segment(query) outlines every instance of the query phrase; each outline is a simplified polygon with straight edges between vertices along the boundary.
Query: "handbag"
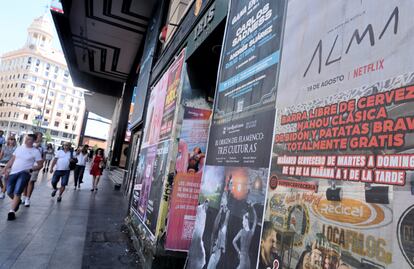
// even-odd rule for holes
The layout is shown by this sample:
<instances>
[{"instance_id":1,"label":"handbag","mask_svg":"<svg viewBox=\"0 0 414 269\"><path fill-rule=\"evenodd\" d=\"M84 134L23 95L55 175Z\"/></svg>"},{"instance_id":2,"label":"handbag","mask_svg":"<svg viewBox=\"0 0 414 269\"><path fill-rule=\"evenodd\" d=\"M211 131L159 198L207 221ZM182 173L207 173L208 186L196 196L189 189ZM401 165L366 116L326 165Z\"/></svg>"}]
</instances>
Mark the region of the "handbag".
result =
<instances>
[{"instance_id":1,"label":"handbag","mask_svg":"<svg viewBox=\"0 0 414 269\"><path fill-rule=\"evenodd\" d=\"M73 158L73 152L71 149L70 154L69 169L72 170L74 170L76 167L77 162L78 162L77 158Z\"/></svg>"}]
</instances>

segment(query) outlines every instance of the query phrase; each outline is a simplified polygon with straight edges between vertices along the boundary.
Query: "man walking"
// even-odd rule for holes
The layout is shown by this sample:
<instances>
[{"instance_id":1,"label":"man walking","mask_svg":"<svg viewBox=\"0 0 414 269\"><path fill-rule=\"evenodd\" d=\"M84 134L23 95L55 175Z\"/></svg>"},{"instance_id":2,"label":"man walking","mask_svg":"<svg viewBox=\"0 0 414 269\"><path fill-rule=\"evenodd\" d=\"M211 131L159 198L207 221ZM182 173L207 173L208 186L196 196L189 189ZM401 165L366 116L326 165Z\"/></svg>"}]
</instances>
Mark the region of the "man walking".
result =
<instances>
[{"instance_id":1,"label":"man walking","mask_svg":"<svg viewBox=\"0 0 414 269\"><path fill-rule=\"evenodd\" d=\"M3 145L4 143L5 145L6 140L5 142L4 134L3 130L0 130L0 151Z\"/></svg>"},{"instance_id":2,"label":"man walking","mask_svg":"<svg viewBox=\"0 0 414 269\"><path fill-rule=\"evenodd\" d=\"M26 138L24 144L16 149L12 157L7 164L4 171L6 177L9 172L9 176L7 186L7 192L8 196L12 199L11 208L8 214L8 220L15 220L15 213L19 208L20 202L21 202L20 198L21 194L29 181L32 173L41 169L43 164L40 152L35 148L33 146L34 141L36 140L36 136L33 134L29 134Z\"/></svg>"},{"instance_id":3,"label":"man walking","mask_svg":"<svg viewBox=\"0 0 414 269\"><path fill-rule=\"evenodd\" d=\"M33 192L35 186L35 182L37 181L40 170L37 170L32 173L28 184L23 193L22 198L22 203L24 203L25 207L29 207L30 205L30 199ZM41 132L37 132L35 133L36 137L36 140L34 144L34 148L38 149L42 157L42 166L43 166L45 158L45 151L42 145L43 134Z\"/></svg>"},{"instance_id":4,"label":"man walking","mask_svg":"<svg viewBox=\"0 0 414 269\"><path fill-rule=\"evenodd\" d=\"M66 141L63 145L63 149L58 150L53 161L51 166L50 173L53 173L52 182L53 190L51 194L52 197L55 197L57 190L57 185L60 179L61 181L61 186L59 191L59 195L56 202L61 202L63 192L64 192L69 180L70 172L69 164L72 156L71 149L71 144ZM56 164L56 171L53 170Z\"/></svg>"}]
</instances>

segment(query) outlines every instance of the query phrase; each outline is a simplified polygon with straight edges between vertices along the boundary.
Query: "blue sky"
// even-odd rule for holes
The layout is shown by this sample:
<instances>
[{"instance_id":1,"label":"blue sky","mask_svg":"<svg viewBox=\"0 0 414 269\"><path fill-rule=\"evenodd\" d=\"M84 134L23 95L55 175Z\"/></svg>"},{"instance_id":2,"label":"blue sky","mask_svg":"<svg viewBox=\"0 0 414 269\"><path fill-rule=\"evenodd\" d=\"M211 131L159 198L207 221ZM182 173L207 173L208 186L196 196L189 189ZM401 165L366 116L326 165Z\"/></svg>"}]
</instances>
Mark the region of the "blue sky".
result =
<instances>
[{"instance_id":1,"label":"blue sky","mask_svg":"<svg viewBox=\"0 0 414 269\"><path fill-rule=\"evenodd\" d=\"M46 7L52 1L48 0L3 0L1 4L0 15L0 55L6 52L17 49L23 46L26 40L27 30L28 27L35 18L41 16L47 9L47 13L51 21L50 11ZM54 36L53 47L60 49L60 45L57 36L56 31L54 31Z\"/></svg>"}]
</instances>

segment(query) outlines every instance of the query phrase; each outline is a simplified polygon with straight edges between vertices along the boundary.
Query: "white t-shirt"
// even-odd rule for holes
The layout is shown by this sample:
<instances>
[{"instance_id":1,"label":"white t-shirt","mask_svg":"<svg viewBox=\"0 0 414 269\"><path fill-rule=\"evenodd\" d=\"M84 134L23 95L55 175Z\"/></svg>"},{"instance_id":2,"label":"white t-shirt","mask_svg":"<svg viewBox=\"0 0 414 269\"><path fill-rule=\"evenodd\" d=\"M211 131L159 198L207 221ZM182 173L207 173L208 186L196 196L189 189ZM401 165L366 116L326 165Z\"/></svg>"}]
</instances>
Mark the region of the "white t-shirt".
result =
<instances>
[{"instance_id":1,"label":"white t-shirt","mask_svg":"<svg viewBox=\"0 0 414 269\"><path fill-rule=\"evenodd\" d=\"M69 168L69 164L71 156L71 152L69 151L65 152L64 150L58 150L55 156L55 158L57 158L56 166L55 170L70 170Z\"/></svg>"},{"instance_id":2,"label":"white t-shirt","mask_svg":"<svg viewBox=\"0 0 414 269\"><path fill-rule=\"evenodd\" d=\"M88 154L86 152L85 156L81 151L80 153L76 155L77 161L78 159L77 165L82 166L86 166L87 158L88 158Z\"/></svg>"},{"instance_id":3,"label":"white t-shirt","mask_svg":"<svg viewBox=\"0 0 414 269\"><path fill-rule=\"evenodd\" d=\"M15 150L13 154L15 158L13 165L12 165L10 174L15 174L22 171L32 169L36 162L41 161L42 159L40 152L37 148L31 147L33 148L29 148L24 145L20 146Z\"/></svg>"}]
</instances>

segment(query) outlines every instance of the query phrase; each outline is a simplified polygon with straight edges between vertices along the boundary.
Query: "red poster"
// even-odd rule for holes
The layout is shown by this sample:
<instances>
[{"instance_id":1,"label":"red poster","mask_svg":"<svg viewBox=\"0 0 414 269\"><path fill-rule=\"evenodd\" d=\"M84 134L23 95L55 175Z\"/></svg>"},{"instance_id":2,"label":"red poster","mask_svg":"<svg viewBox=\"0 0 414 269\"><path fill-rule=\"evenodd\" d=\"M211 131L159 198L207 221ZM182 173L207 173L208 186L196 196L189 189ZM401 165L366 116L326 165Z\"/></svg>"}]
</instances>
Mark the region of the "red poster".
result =
<instances>
[{"instance_id":1,"label":"red poster","mask_svg":"<svg viewBox=\"0 0 414 269\"><path fill-rule=\"evenodd\" d=\"M198 199L202 173L178 173L176 176L173 189L173 193L170 206L170 211L168 229L165 247L167 249L173 250L188 251L191 242L196 216Z\"/></svg>"},{"instance_id":2,"label":"red poster","mask_svg":"<svg viewBox=\"0 0 414 269\"><path fill-rule=\"evenodd\" d=\"M171 250L188 251L191 241L196 217L199 192L204 164L206 147L208 136L209 121L211 114L211 110L193 108L189 107L185 107L184 112L183 122L179 139L178 153L176 161L176 171L170 205L167 233L165 248Z\"/></svg>"}]
</instances>

